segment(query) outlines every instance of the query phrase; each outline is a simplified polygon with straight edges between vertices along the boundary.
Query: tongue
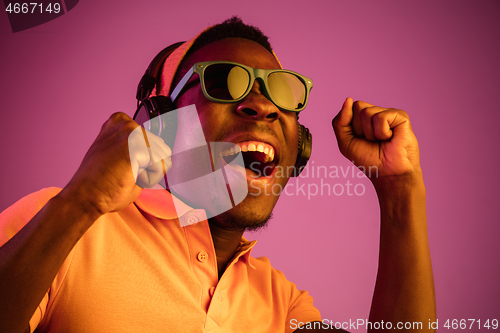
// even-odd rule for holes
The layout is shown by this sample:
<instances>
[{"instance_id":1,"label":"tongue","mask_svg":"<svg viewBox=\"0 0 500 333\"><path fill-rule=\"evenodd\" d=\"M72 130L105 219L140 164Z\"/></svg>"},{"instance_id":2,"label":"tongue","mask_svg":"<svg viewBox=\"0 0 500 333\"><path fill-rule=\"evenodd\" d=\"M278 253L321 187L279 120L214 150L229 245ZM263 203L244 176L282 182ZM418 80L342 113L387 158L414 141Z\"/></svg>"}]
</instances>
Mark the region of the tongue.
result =
<instances>
[{"instance_id":1,"label":"tongue","mask_svg":"<svg viewBox=\"0 0 500 333\"><path fill-rule=\"evenodd\" d=\"M248 152L243 152L243 158L245 163L245 167L249 168L247 167L253 162L264 163L266 156L265 154L257 151L250 151Z\"/></svg>"},{"instance_id":2,"label":"tongue","mask_svg":"<svg viewBox=\"0 0 500 333\"><path fill-rule=\"evenodd\" d=\"M257 174L257 177L268 176L273 172L274 168L271 163L263 163L266 159L266 155L264 153L252 151L253 152L242 152L243 159L245 164L245 168L248 169Z\"/></svg>"}]
</instances>

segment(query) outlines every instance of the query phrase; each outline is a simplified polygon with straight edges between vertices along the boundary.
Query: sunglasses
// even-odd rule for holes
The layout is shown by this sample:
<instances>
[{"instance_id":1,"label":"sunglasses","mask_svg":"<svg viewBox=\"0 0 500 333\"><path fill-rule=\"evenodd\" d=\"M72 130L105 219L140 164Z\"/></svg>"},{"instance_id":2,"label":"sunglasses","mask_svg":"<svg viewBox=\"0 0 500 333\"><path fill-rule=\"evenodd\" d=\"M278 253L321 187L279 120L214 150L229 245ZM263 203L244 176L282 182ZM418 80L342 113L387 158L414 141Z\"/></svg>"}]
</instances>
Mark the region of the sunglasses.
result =
<instances>
[{"instance_id":1,"label":"sunglasses","mask_svg":"<svg viewBox=\"0 0 500 333\"><path fill-rule=\"evenodd\" d=\"M299 112L303 110L307 103L308 97L313 85L312 80L302 75L291 71L279 69L273 69L267 70L254 68L233 62L225 61L212 61L208 62L201 62L195 63L191 69L187 72L173 91L171 95L172 102L175 102L181 92L194 74L195 73L199 74L201 86L204 96L210 101L222 103L230 103L237 102L245 98L251 90L255 79L259 79L263 85L265 96L279 108L286 111Z\"/></svg>"}]
</instances>

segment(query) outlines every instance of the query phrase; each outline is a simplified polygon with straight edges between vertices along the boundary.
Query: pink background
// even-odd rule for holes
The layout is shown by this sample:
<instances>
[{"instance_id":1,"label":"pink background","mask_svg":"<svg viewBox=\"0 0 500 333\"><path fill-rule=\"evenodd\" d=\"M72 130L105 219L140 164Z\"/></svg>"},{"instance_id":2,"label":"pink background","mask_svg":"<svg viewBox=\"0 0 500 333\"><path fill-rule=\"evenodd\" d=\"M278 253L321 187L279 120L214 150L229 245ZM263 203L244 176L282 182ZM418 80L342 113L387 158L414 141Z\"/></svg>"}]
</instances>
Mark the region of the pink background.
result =
<instances>
[{"instance_id":1,"label":"pink background","mask_svg":"<svg viewBox=\"0 0 500 333\"><path fill-rule=\"evenodd\" d=\"M137 83L152 58L166 45L190 38L207 26L237 14L246 22L257 25L267 34L284 67L304 74L315 80L310 103L300 120L315 135L311 165L348 167L349 163L339 153L330 123L347 95L381 106L402 108L409 113L420 144L428 196L428 221L440 325L447 319L500 319L500 293L498 191L500 184L496 169L499 165L498 148L500 53L500 4L497 0L471 1L254 1L242 3L234 1L110 1L82 0L72 11L53 21L20 33L12 34L5 12L0 15L0 89L3 123L0 133L1 177L0 211L29 193L50 185L62 187L67 183L99 131L101 124L116 110L134 114ZM246 236L259 241L253 255L266 257L301 289L308 289L325 319L344 321L367 318L376 275L378 246L378 205L375 193L367 179L341 175L338 179L319 177L301 178L306 194L296 193L293 187L281 198L268 228ZM307 184L345 184L348 180L366 192L362 195L318 195L307 198Z\"/></svg>"}]
</instances>

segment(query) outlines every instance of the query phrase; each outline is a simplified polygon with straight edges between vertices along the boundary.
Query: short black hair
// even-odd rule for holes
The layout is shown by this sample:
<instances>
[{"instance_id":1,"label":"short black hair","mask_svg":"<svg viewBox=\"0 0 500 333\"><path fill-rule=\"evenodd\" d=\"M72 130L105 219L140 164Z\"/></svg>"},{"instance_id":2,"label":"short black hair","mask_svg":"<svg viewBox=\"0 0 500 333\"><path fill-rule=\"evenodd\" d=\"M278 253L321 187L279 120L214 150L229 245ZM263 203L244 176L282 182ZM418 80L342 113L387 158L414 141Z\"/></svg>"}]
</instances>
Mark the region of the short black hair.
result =
<instances>
[{"instance_id":1,"label":"short black hair","mask_svg":"<svg viewBox=\"0 0 500 333\"><path fill-rule=\"evenodd\" d=\"M268 40L268 37L257 27L243 23L239 17L234 16L214 26L200 34L196 40L183 58L177 70L171 85L170 92L174 89L182 78L182 74L186 72L189 68L184 68L188 58L195 52L204 46L223 39L230 38L244 38L255 42L261 45L271 53L273 53L272 48Z\"/></svg>"},{"instance_id":2,"label":"short black hair","mask_svg":"<svg viewBox=\"0 0 500 333\"><path fill-rule=\"evenodd\" d=\"M259 28L243 23L240 17L234 16L221 23L214 26L200 34L199 36L185 55L184 59L186 59L196 51L204 46L222 39L229 38L242 38L254 41L258 43L272 53L272 49L267 36L265 36Z\"/></svg>"}]
</instances>

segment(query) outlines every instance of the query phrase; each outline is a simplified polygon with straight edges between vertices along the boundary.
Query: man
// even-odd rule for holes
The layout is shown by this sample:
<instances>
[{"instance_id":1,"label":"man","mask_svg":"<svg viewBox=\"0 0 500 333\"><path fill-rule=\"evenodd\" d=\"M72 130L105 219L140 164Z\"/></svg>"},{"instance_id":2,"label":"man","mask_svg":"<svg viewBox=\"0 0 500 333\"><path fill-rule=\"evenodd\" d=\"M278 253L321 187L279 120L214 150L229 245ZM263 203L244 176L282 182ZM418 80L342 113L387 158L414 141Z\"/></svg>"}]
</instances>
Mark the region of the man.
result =
<instances>
[{"instance_id":1,"label":"man","mask_svg":"<svg viewBox=\"0 0 500 333\"><path fill-rule=\"evenodd\" d=\"M149 148L129 155L131 134L139 126L129 116L117 112L105 123L78 170L64 189L49 189L27 196L1 215L0 277L1 281L0 331L5 332L112 332L292 332L300 324L307 328L324 329L323 325L304 324L322 321L307 292L299 291L280 272L273 269L267 259L249 257L253 244L242 237L244 230L258 228L266 223L278 198L265 189L277 184L283 188L291 175L275 171L264 177L247 166L248 194L242 202L221 214L210 214L210 209L190 208L164 190L143 190L135 184L137 175L147 182L163 168L173 170L190 165L190 157L168 160L172 150L160 139L149 135ZM358 166L378 168L378 177L371 179L379 197L381 212L381 243L379 268L370 317L372 322L422 322L425 330L429 320L436 320L433 284L425 221L425 193L419 161L418 145L406 113L400 110L382 108L347 98L333 124L341 152ZM207 92L207 83L194 74L187 83L180 80L195 64L208 61L227 61L253 68L269 70L282 68L261 32L234 18L204 32L191 44L183 44L187 53L180 55L181 62L172 83L164 68L161 82L156 87L156 95L170 95L178 108L195 106L206 142L230 142L242 148L251 144L266 146L273 170L287 170L296 164L298 145L297 113L281 103L269 84L256 79L241 100L232 101L233 96L214 102L217 88L227 94L227 87L215 87ZM178 131L175 146L192 140L192 133ZM151 160L156 153L165 157L162 165ZM185 122L186 113L178 112L179 123Z\"/></svg>"}]
</instances>

